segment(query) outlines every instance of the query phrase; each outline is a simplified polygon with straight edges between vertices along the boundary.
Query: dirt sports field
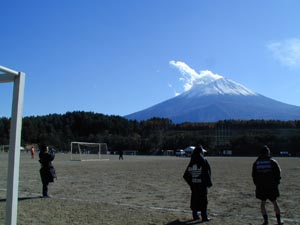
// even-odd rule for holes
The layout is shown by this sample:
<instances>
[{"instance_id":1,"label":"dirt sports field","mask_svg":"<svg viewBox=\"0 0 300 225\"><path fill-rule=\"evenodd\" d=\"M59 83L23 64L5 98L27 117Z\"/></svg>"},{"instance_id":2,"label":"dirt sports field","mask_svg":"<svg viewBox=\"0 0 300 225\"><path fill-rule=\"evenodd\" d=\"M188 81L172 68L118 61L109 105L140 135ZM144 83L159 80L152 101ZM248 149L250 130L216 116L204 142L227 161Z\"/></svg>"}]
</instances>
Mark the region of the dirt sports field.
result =
<instances>
[{"instance_id":1,"label":"dirt sports field","mask_svg":"<svg viewBox=\"0 0 300 225\"><path fill-rule=\"evenodd\" d=\"M18 224L27 225L83 225L87 224L98 225L180 225L199 224L199 222L191 221L191 213L189 208L190 190L182 178L183 173L189 160L189 158L140 156L124 156L124 161L119 161L117 156L110 156L108 161L81 162L69 160L69 154L57 154L54 162L59 178L53 183L49 185L51 199L41 199L40 194L42 189L39 174L39 166L38 159L31 160L30 154L22 153L21 157L18 214ZM254 196L254 188L251 178L251 167L255 158L234 158L208 157L213 173L213 186L209 191L209 214L212 220L205 224L216 225L260 225L262 221L259 210L259 203ZM282 216L285 224L295 225L300 224L300 158L276 158L282 167L282 182L280 186L281 194L279 201L282 211ZM5 223L7 159L7 153L0 153L0 225ZM272 224L275 223L272 206L268 204Z\"/></svg>"}]
</instances>

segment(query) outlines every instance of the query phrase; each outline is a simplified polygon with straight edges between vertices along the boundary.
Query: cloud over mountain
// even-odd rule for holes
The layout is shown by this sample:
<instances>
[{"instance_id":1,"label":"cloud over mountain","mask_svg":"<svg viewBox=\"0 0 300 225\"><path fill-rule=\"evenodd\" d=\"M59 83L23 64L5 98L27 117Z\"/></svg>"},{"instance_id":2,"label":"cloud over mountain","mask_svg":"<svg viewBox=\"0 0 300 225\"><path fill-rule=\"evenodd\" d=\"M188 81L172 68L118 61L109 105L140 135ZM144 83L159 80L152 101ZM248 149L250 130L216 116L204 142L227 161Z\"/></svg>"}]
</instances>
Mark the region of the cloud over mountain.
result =
<instances>
[{"instance_id":1,"label":"cloud over mountain","mask_svg":"<svg viewBox=\"0 0 300 225\"><path fill-rule=\"evenodd\" d=\"M196 84L205 82L203 78L208 77L212 78L213 80L222 78L222 76L221 76L212 72L208 70L204 70L199 72L200 73L197 72L184 62L178 61L177 62L173 60L169 62L170 65L176 68L181 72L182 76L180 79L184 84L184 91L188 91Z\"/></svg>"}]
</instances>

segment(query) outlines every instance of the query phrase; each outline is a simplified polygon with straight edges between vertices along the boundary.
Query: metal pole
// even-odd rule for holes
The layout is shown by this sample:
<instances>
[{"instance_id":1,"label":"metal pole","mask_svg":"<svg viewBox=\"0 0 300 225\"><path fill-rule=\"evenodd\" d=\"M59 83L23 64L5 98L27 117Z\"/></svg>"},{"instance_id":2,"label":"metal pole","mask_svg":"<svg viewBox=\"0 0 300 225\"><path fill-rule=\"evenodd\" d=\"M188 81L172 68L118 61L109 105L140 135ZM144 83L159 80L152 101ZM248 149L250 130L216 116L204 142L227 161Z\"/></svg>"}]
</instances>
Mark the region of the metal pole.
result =
<instances>
[{"instance_id":1,"label":"metal pole","mask_svg":"<svg viewBox=\"0 0 300 225\"><path fill-rule=\"evenodd\" d=\"M0 66L0 71L2 72L16 76L19 76L19 73L18 72L2 66Z\"/></svg>"},{"instance_id":2,"label":"metal pole","mask_svg":"<svg viewBox=\"0 0 300 225\"><path fill-rule=\"evenodd\" d=\"M24 73L19 73L15 76L14 83L13 95L12 112L10 132L10 139L9 156L8 167L7 190L6 218L6 225L16 225L17 223L18 192L19 174L20 152L21 134L22 122L23 100L24 95L25 75ZM13 71L4 67L8 73ZM3 67L0 67L1 71L3 71Z\"/></svg>"}]
</instances>

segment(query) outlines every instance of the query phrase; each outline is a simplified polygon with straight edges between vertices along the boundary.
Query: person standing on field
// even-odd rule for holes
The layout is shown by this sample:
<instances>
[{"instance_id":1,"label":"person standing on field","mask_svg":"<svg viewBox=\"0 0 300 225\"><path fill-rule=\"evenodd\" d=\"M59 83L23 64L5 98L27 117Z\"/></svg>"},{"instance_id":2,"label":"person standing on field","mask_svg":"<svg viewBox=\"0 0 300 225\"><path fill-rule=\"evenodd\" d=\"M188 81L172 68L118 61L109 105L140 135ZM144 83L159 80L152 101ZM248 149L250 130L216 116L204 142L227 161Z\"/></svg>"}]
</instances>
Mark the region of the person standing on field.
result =
<instances>
[{"instance_id":1,"label":"person standing on field","mask_svg":"<svg viewBox=\"0 0 300 225\"><path fill-rule=\"evenodd\" d=\"M184 173L183 177L190 187L191 191L191 196L190 207L192 211L192 215L194 220L199 220L200 218L197 212L201 212L202 223L210 220L207 214L207 209L208 201L207 196L208 192L208 188L212 186L211 175L211 170L210 166L208 162L204 157L204 153L206 150L200 145L195 148L191 156L191 159Z\"/></svg>"},{"instance_id":2,"label":"person standing on field","mask_svg":"<svg viewBox=\"0 0 300 225\"><path fill-rule=\"evenodd\" d=\"M119 160L123 160L123 151L121 150L119 150Z\"/></svg>"},{"instance_id":3,"label":"person standing on field","mask_svg":"<svg viewBox=\"0 0 300 225\"><path fill-rule=\"evenodd\" d=\"M35 153L35 149L33 145L31 148L31 158L34 159Z\"/></svg>"},{"instance_id":4,"label":"person standing on field","mask_svg":"<svg viewBox=\"0 0 300 225\"><path fill-rule=\"evenodd\" d=\"M43 186L42 192L43 196L43 198L50 198L50 196L48 194L48 186L50 182L54 182L54 178L57 178L55 170L52 164L52 160L53 161L55 157L54 153L49 153L48 150L48 146L47 146L43 144L39 146L40 150L39 156L40 160L39 161L41 165L40 173L41 179Z\"/></svg>"},{"instance_id":5,"label":"person standing on field","mask_svg":"<svg viewBox=\"0 0 300 225\"><path fill-rule=\"evenodd\" d=\"M260 153L257 159L254 163L252 169L252 175L253 181L256 187L256 198L261 199L261 211L264 221L263 225L268 225L268 216L266 208L266 201L269 199L273 204L275 213L277 220L277 225L281 225L284 223L281 221L280 210L277 200L277 198L280 196L278 187L280 183L281 175L281 170L277 161L271 158L270 153L270 149L265 145L260 151Z\"/></svg>"}]
</instances>

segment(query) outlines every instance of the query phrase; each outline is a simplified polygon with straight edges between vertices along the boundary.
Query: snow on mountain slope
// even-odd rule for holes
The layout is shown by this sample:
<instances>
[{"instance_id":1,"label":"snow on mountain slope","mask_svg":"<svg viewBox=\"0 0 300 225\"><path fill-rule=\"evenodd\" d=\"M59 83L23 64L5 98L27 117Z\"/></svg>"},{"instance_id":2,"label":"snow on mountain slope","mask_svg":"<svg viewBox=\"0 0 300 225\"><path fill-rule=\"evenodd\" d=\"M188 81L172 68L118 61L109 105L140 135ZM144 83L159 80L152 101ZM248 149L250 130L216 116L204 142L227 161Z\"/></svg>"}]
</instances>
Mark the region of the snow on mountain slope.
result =
<instances>
[{"instance_id":1,"label":"snow on mountain slope","mask_svg":"<svg viewBox=\"0 0 300 225\"><path fill-rule=\"evenodd\" d=\"M212 79L208 82L200 82L195 85L194 85L192 89L182 94L184 96L193 97L197 97L205 95L218 95L216 94L222 95L226 94L233 95L243 95L247 96L248 95L257 95L257 94L249 89L238 83L228 79L222 77L218 79Z\"/></svg>"},{"instance_id":2,"label":"snow on mountain slope","mask_svg":"<svg viewBox=\"0 0 300 225\"><path fill-rule=\"evenodd\" d=\"M191 122L214 122L220 120L237 119L241 120L260 119L264 119L268 120L272 119L279 120L300 120L300 107L287 104L268 98L253 91L238 83L215 74L207 73L194 81L192 88L182 94L158 104L141 111L125 116L127 119L146 120L155 117L170 118L174 123Z\"/></svg>"}]
</instances>

